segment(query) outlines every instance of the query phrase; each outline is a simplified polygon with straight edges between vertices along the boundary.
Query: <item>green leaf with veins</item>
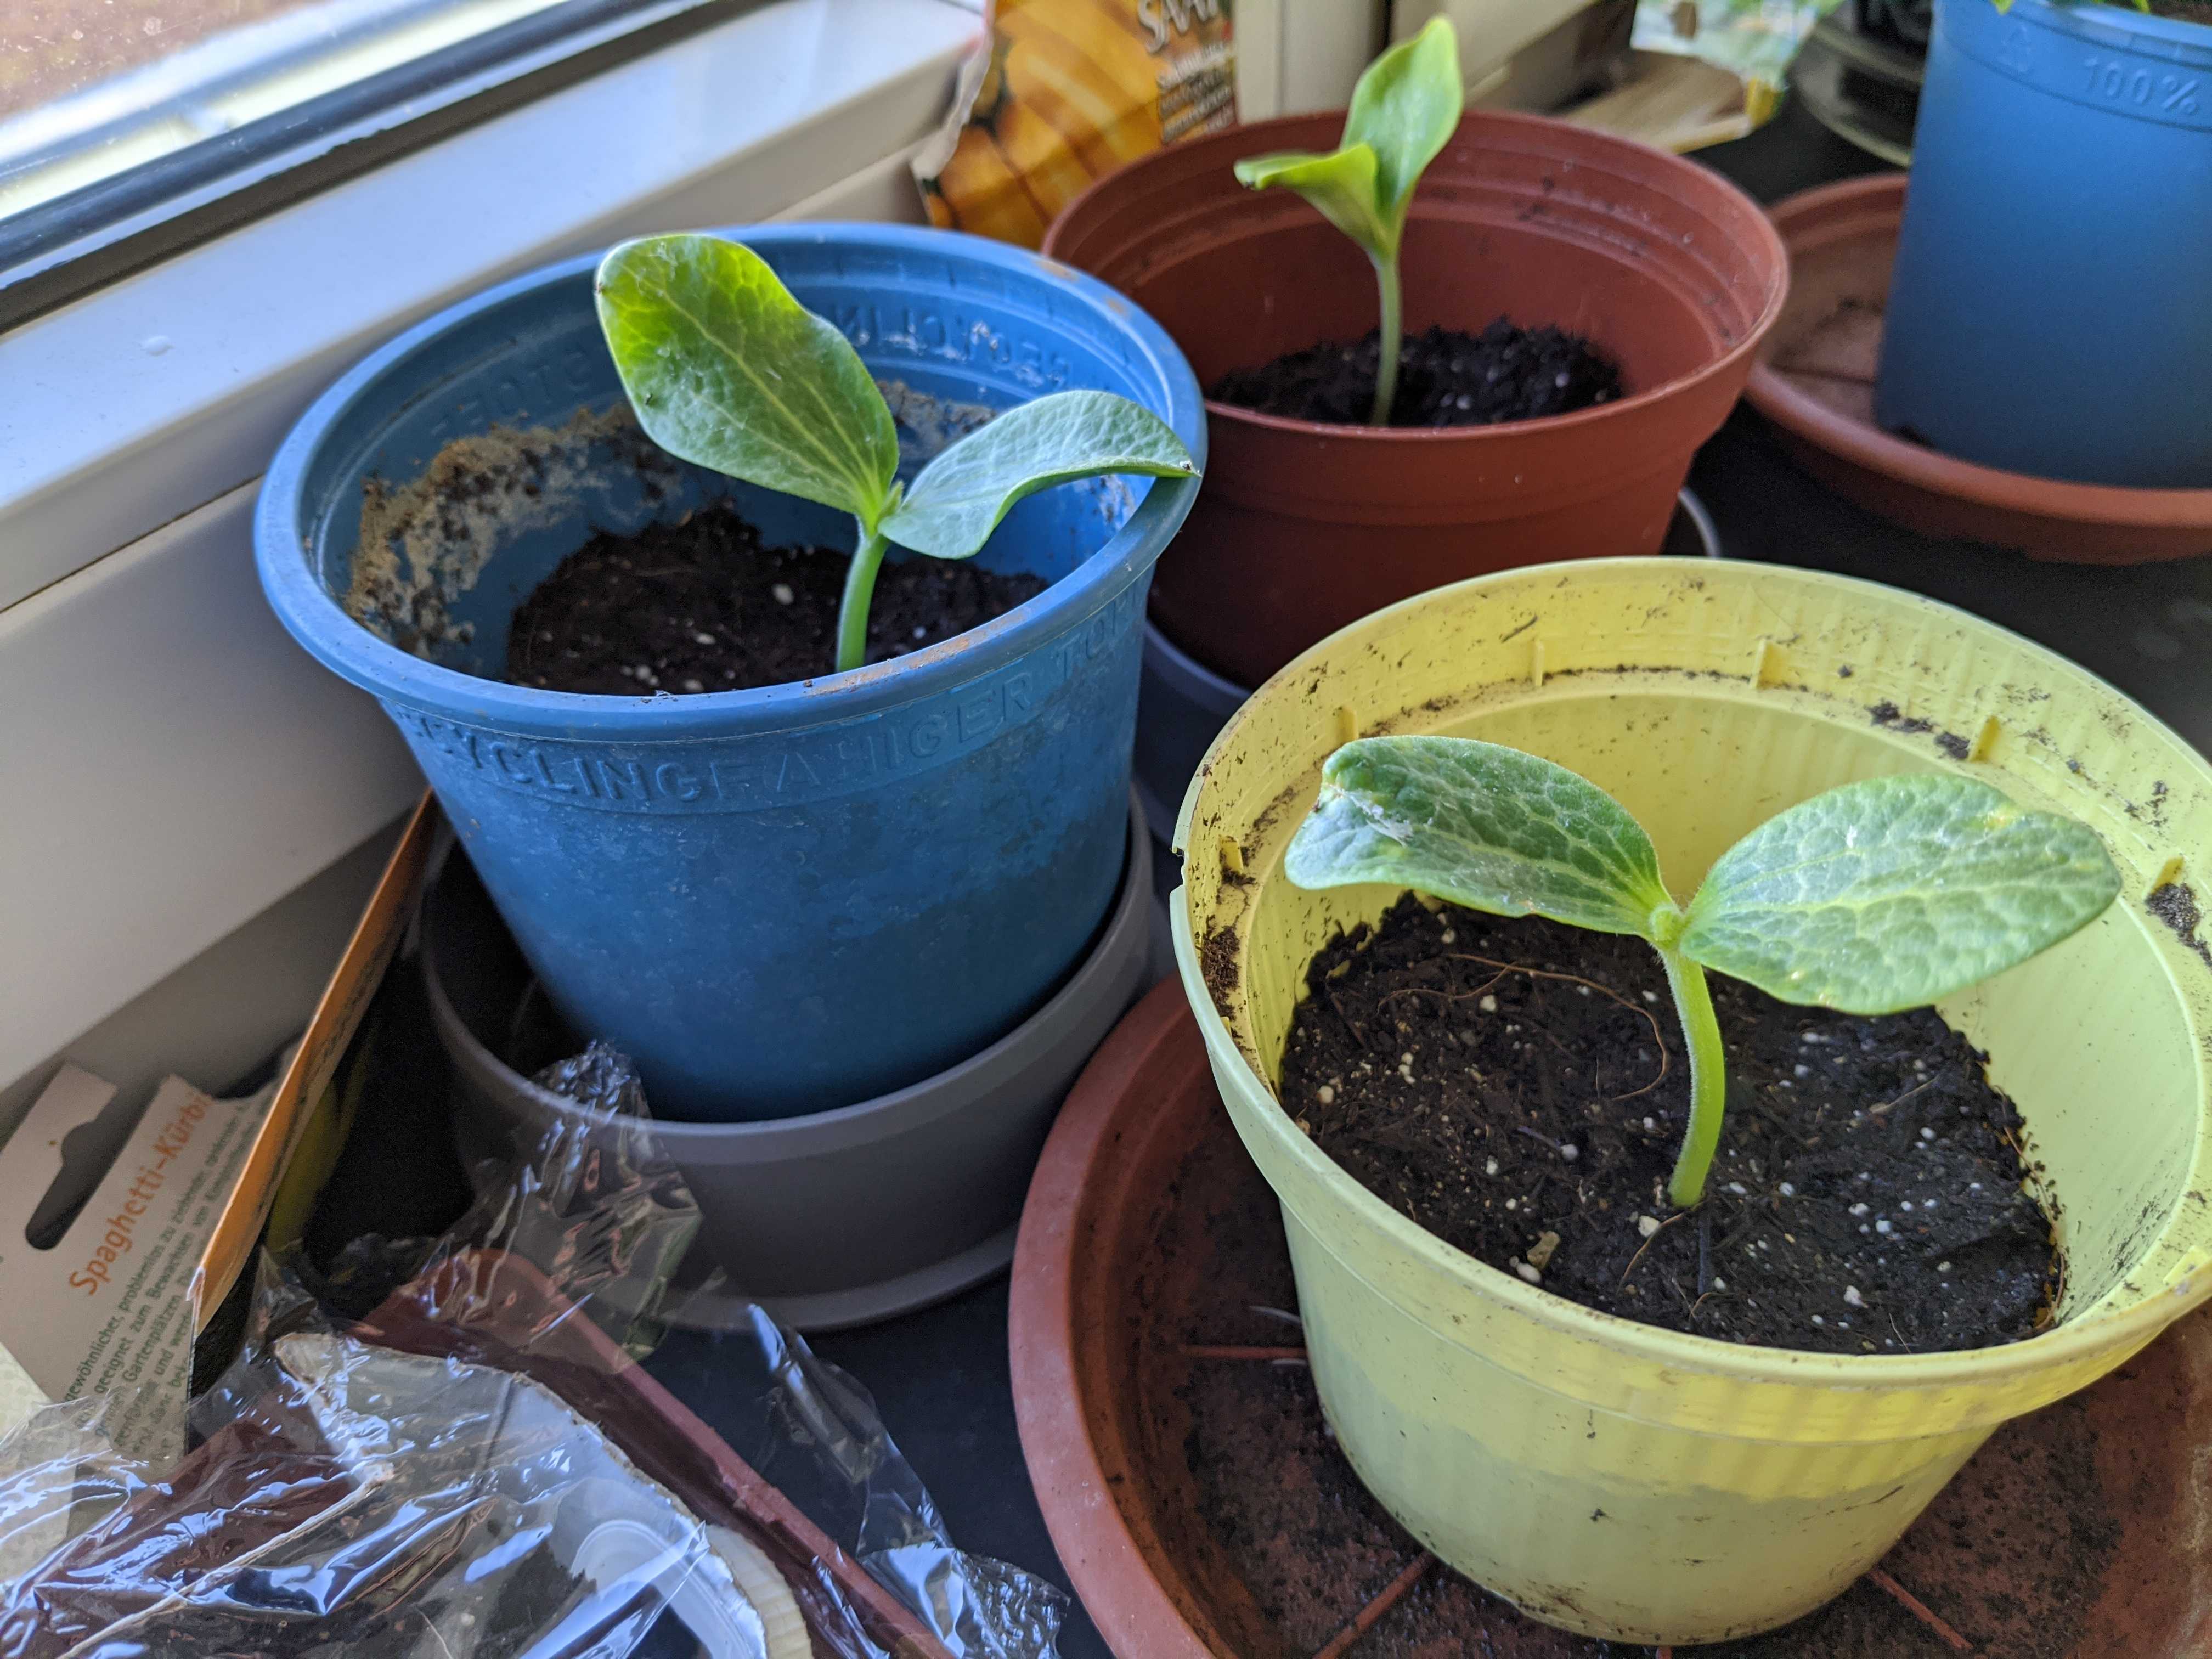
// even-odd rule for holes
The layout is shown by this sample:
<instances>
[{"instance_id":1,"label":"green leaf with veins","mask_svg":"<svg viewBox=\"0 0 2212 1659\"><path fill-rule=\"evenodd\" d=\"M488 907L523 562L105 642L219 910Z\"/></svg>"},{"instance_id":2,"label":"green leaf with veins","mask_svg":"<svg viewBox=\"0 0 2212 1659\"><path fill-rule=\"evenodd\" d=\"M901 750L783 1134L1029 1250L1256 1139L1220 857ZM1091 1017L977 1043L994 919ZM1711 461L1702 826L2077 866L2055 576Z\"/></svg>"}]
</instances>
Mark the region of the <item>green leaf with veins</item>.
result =
<instances>
[{"instance_id":1,"label":"green leaf with veins","mask_svg":"<svg viewBox=\"0 0 2212 1659\"><path fill-rule=\"evenodd\" d=\"M1787 1000L1871 1015L1923 1006L2014 965L2073 933L2099 915L2118 893L2120 877L2096 833L2072 819L2021 808L1992 787L1966 776L1921 775L1878 779L1832 789L1777 816L1738 842L1713 866L1692 903L1678 949L1691 958Z\"/></svg>"},{"instance_id":2,"label":"green leaf with veins","mask_svg":"<svg viewBox=\"0 0 2212 1659\"><path fill-rule=\"evenodd\" d=\"M939 558L957 559L975 555L1013 504L1038 490L1070 480L1106 473L1176 477L1195 474L1194 462L1172 428L1147 409L1113 394L1091 390L1054 393L1007 410L938 455L924 468L881 526L884 535L899 544Z\"/></svg>"},{"instance_id":3,"label":"green leaf with veins","mask_svg":"<svg viewBox=\"0 0 2212 1659\"><path fill-rule=\"evenodd\" d=\"M1519 750L1473 739L1410 735L1360 739L1340 747L1324 764L1320 799L1287 849L1285 872L1295 884L1307 889L1375 882L1409 887L1486 912L1510 916L1533 914L1597 931L1653 937L1659 913L1674 914L1650 838L1630 814L1602 790L1561 766Z\"/></svg>"},{"instance_id":4,"label":"green leaf with veins","mask_svg":"<svg viewBox=\"0 0 2212 1659\"><path fill-rule=\"evenodd\" d=\"M670 453L738 479L844 510L872 532L890 501L898 461L896 433L890 410L858 354L838 330L800 305L758 254L738 244L702 234L653 236L618 245L603 258L596 279L598 313L623 385L645 432Z\"/></svg>"}]
</instances>

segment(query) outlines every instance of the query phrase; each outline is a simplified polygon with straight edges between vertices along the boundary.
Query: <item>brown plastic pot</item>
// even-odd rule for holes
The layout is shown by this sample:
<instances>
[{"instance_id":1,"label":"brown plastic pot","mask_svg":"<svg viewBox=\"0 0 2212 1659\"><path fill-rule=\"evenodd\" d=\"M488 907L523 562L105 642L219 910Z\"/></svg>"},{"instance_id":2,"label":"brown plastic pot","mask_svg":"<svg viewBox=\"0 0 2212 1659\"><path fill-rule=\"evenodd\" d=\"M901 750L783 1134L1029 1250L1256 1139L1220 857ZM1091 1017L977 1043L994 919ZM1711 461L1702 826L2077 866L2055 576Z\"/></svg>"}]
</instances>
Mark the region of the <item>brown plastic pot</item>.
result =
<instances>
[{"instance_id":1,"label":"brown plastic pot","mask_svg":"<svg viewBox=\"0 0 2212 1659\"><path fill-rule=\"evenodd\" d=\"M1553 323L1584 335L1620 363L1629 396L1567 416L1468 429L1373 428L1273 418L1210 400L1208 477L1189 520L1156 569L1151 613L1173 641L1210 668L1240 684L1258 684L1307 646L1374 610L1438 585L1528 562L1657 551L1696 447L1718 427L1741 390L1757 342L1781 313L1788 264L1777 232L1750 198L1703 166L1612 136L1537 117L1472 112L1423 178L1402 252L1407 326L1480 330L1503 314L1522 325ZM1232 176L1235 160L1273 149L1334 148L1343 117L1329 113L1264 122L1158 151L1098 182L1068 206L1049 230L1044 252L1121 288L1169 331L1206 385L1230 370L1372 330L1377 309L1373 275L1363 253L1289 191L1248 191Z\"/></svg>"},{"instance_id":2,"label":"brown plastic pot","mask_svg":"<svg viewBox=\"0 0 2212 1659\"><path fill-rule=\"evenodd\" d=\"M1255 1260L1280 1262L1256 1288L1282 1306L1291 1280L1276 1200L1243 1151L1216 1093L1197 1026L1176 984L1163 983L1121 1021L1070 1095L1040 1162L1021 1226L1009 1309L1012 1382L1024 1451L1053 1540L1087 1609L1119 1659L1249 1659L1320 1651L1330 1630L1287 1628L1239 1574L1232 1546L1208 1522L1190 1460L1209 1446L1197 1367L1247 1362L1193 1344L1298 1344L1298 1332L1256 1316ZM1986 1659L2196 1659L2212 1653L2212 1558L2200 1542L2212 1525L2212 1314L2193 1316L2093 1389L1999 1430L1883 1561L1882 1571ZM1870 1576L1819 1612L1769 1635L1697 1650L1717 1659L1886 1659L1946 1653L1946 1640ZM1466 1650L1500 1659L1564 1659L1595 1645L1540 1625L1456 1577L1432 1567L1413 1600L1467 1631ZM1355 1504L1321 1503L1303 1546L1318 1559L1340 1559L1346 1537L1374 1537ZM1360 1582L1346 1582L1335 1629L1349 1624L1419 1546L1397 1534L1403 1556L1370 1559ZM1238 1477L1287 1489L1313 1480L1314 1470L1287 1449ZM1407 1651L1402 1632L1384 1622L1351 1653ZM1279 1370L1285 1388L1311 1388L1305 1371Z\"/></svg>"},{"instance_id":3,"label":"brown plastic pot","mask_svg":"<svg viewBox=\"0 0 2212 1659\"><path fill-rule=\"evenodd\" d=\"M2142 489L2095 485L2039 477L1969 463L1884 430L1874 420L1873 384L1882 340L1884 313L1905 197L1905 176L1887 174L1819 187L1787 198L1771 209L1794 266L1791 290L1781 319L1760 349L1746 396L1809 475L1862 507L1929 537L1969 538L2057 561L2118 564L2169 560L2212 552L2212 489Z\"/></svg>"}]
</instances>

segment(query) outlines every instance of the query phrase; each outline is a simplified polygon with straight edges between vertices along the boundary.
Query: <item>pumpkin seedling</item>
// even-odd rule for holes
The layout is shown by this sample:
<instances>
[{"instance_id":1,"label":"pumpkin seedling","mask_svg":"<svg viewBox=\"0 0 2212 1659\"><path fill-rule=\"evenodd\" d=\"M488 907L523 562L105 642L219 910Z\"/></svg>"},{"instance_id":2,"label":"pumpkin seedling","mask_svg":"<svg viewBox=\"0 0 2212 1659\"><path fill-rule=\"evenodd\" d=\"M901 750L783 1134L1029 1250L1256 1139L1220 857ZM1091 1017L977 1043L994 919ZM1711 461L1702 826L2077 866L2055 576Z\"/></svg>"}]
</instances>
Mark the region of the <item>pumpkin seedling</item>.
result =
<instances>
[{"instance_id":1,"label":"pumpkin seedling","mask_svg":"<svg viewBox=\"0 0 2212 1659\"><path fill-rule=\"evenodd\" d=\"M1870 1016L1923 1006L2021 963L2086 926L2118 895L2121 878L2098 835L2072 818L2023 809L1984 782L1951 775L1901 775L1841 786L1778 814L1722 854L1686 907L1676 904L1662 879L1654 843L1632 815L1602 790L1561 765L1506 747L1470 739L1410 735L1360 739L1340 747L1324 765L1320 798L1289 846L1285 872L1304 889L1388 882L1495 915L1538 915L1571 926L1644 938L1662 958L1690 1055L1691 1112L1668 1195L1685 1210L1700 1201L1723 1123L1724 1053L1705 975L1708 969L1747 981L1781 1000Z\"/></svg>"},{"instance_id":2,"label":"pumpkin seedling","mask_svg":"<svg viewBox=\"0 0 2212 1659\"><path fill-rule=\"evenodd\" d=\"M1465 100L1455 30L1446 18L1431 20L1414 37L1383 52L1364 71L1356 86L1338 149L1325 155L1285 151L1243 160L1234 167L1237 180L1255 190L1279 185L1294 190L1365 251L1375 268L1380 295L1379 360L1370 424L1388 425L1395 395L1402 337L1402 301L1399 255L1408 208L1422 173L1457 128Z\"/></svg>"},{"instance_id":3,"label":"pumpkin seedling","mask_svg":"<svg viewBox=\"0 0 2212 1659\"><path fill-rule=\"evenodd\" d=\"M595 278L599 316L624 388L646 433L672 454L733 477L850 513L859 531L841 602L834 668L842 672L864 663L868 613L879 567L890 543L943 560L973 556L1017 501L1050 485L1103 473L1182 477L1198 471L1187 448L1164 421L1128 399L1096 390L1053 393L1010 409L935 455L907 485L898 481L898 442L891 411L861 359L837 327L802 307L757 253L721 238L692 234L651 236L618 245L604 258Z\"/></svg>"}]
</instances>

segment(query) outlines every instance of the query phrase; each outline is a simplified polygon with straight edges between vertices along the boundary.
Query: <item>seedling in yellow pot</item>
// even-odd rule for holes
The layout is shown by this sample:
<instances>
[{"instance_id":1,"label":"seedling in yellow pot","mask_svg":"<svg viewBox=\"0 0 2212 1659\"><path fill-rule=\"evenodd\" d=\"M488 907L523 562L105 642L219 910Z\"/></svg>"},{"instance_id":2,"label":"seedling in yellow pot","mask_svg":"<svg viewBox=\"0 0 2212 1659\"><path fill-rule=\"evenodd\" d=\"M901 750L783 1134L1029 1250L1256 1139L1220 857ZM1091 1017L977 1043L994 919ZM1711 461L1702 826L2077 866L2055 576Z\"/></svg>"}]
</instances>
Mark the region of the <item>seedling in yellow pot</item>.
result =
<instances>
[{"instance_id":1,"label":"seedling in yellow pot","mask_svg":"<svg viewBox=\"0 0 2212 1659\"><path fill-rule=\"evenodd\" d=\"M1575 927L1645 939L1663 963L1691 1059L1691 1110L1668 1195L1681 1209L1699 1203L1722 1133L1725 1085L1723 1044L1705 974L1708 969L1751 983L1780 1000L1868 1016L1928 1005L2025 961L2092 922L2119 892L2120 876L2099 836L2073 818L2023 809L1984 782L1948 774L1890 776L1838 787L1775 816L1721 854L1686 907L1669 895L1650 836L1613 798L1568 769L1515 749L1462 738L1407 736L1360 739L1340 748L1324 765L1320 798L1289 846L1285 871L1296 885L1313 889L1384 882L1504 917L1535 915Z\"/></svg>"}]
</instances>

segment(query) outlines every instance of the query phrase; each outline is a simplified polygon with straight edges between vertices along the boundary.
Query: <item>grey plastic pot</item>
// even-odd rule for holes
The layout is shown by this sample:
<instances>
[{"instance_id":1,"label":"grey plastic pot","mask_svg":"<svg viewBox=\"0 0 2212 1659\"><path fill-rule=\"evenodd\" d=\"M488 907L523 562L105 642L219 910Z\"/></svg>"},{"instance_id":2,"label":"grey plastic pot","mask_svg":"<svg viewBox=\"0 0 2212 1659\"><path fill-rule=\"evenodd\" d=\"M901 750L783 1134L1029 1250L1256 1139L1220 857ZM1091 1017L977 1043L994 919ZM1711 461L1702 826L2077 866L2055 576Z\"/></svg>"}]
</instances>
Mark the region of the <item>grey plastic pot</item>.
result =
<instances>
[{"instance_id":1,"label":"grey plastic pot","mask_svg":"<svg viewBox=\"0 0 2212 1659\"><path fill-rule=\"evenodd\" d=\"M823 1331L872 1322L943 1299L1001 1270L1011 1259L1026 1185L1061 1100L1095 1049L1147 983L1152 856L1149 834L1133 806L1119 896L1085 957L1046 1004L1009 1034L966 1060L912 1086L850 1106L792 1118L735 1122L653 1121L649 1133L684 1173L701 1210L702 1251L725 1270L731 1294L700 1293L676 1316L681 1323L714 1323L716 1307L755 1300L793 1328ZM456 1135L467 1163L502 1157L564 1121L581 1137L623 1133L633 1121L580 1107L535 1085L507 1062L516 1012L532 995L532 974L465 857L449 857L430 886L423 907L422 962L434 1028L453 1065ZM559 1054L517 1056L532 1067Z\"/></svg>"},{"instance_id":2,"label":"grey plastic pot","mask_svg":"<svg viewBox=\"0 0 2212 1659\"><path fill-rule=\"evenodd\" d=\"M1215 737L1251 692L1209 669L1173 643L1156 623L1146 622L1133 754L1133 781L1150 833L1164 847L1171 843L1176 816L1191 779ZM1693 491L1682 489L1661 552L1674 556L1723 557L1718 535L1710 514Z\"/></svg>"}]
</instances>

